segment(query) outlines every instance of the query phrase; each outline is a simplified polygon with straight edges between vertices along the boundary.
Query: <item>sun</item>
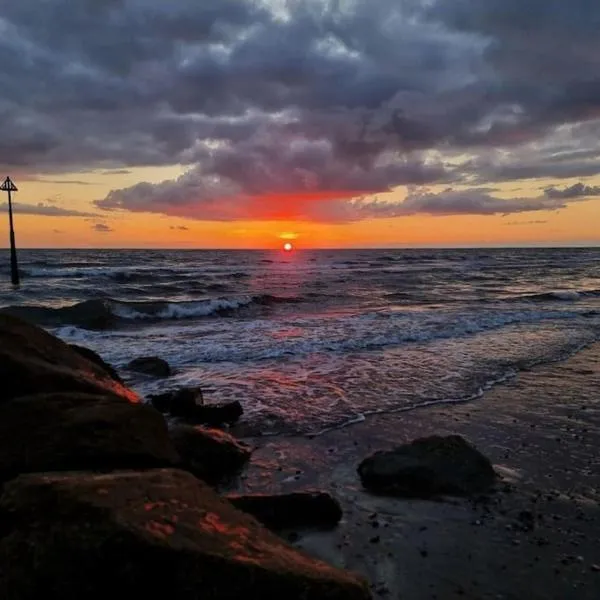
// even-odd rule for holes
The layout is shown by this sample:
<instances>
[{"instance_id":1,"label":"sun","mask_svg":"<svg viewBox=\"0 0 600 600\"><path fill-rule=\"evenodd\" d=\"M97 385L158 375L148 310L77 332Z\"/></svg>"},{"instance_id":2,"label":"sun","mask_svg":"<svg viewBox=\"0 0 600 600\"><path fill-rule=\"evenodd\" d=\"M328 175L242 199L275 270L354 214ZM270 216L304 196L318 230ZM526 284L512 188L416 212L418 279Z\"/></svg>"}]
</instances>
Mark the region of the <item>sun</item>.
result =
<instances>
[{"instance_id":1,"label":"sun","mask_svg":"<svg viewBox=\"0 0 600 600\"><path fill-rule=\"evenodd\" d=\"M286 252L290 252L293 250L293 246L290 242L286 242L283 246L283 250Z\"/></svg>"}]
</instances>

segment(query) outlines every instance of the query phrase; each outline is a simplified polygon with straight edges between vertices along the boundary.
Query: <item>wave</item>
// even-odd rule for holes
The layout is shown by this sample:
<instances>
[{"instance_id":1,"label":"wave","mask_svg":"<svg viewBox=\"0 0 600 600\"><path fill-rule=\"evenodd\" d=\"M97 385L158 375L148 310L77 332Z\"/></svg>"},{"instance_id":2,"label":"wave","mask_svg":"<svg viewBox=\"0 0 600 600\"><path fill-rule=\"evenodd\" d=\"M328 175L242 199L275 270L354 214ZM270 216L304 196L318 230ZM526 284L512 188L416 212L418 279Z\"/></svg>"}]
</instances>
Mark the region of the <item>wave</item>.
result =
<instances>
[{"instance_id":1,"label":"wave","mask_svg":"<svg viewBox=\"0 0 600 600\"><path fill-rule=\"evenodd\" d=\"M137 277L145 277L154 278L157 273L170 273L175 271L168 268L142 267L117 267L99 266L91 267L87 266L83 267L69 267L29 268L22 269L24 276L31 278L51 278L55 279L70 278L99 277L105 277L119 279L127 279Z\"/></svg>"},{"instance_id":2,"label":"wave","mask_svg":"<svg viewBox=\"0 0 600 600\"><path fill-rule=\"evenodd\" d=\"M600 297L600 290L583 290L579 291L575 290L559 290L555 291L524 295L513 298L513 300L522 300L536 302L553 302L551 301L572 302L587 298Z\"/></svg>"},{"instance_id":3,"label":"wave","mask_svg":"<svg viewBox=\"0 0 600 600\"><path fill-rule=\"evenodd\" d=\"M234 298L222 298L182 302L127 302L110 299L95 299L60 308L52 308L40 306L11 306L0 309L0 313L7 313L46 326L74 325L92 329L105 329L113 327L121 322L175 320L231 315L245 308L270 306L278 304L302 302L302 297L282 297L264 294Z\"/></svg>"},{"instance_id":4,"label":"wave","mask_svg":"<svg viewBox=\"0 0 600 600\"><path fill-rule=\"evenodd\" d=\"M188 364L232 362L236 363L285 359L321 354L334 354L343 355L396 348L414 344L428 344L439 340L464 338L511 327L526 327L546 324L552 328L560 322L570 321L581 324L580 318L587 315L574 311L512 311L490 312L476 316L470 313L442 312L436 310L421 314L407 313L373 313L342 317L325 322L317 317L295 319L296 325L304 330L304 335L297 337L283 337L275 335L279 326L267 318L237 323L235 332L216 339L206 333L206 323L193 324L184 336L178 326L173 326L161 341L161 352L172 364L180 366ZM71 327L60 330L60 337L74 341L84 339L93 343L124 336L133 339L145 334L127 329L109 332L87 331ZM590 323L591 327L584 327L586 339L597 339L600 332L597 325ZM198 345L196 331L202 336L203 344Z\"/></svg>"}]
</instances>

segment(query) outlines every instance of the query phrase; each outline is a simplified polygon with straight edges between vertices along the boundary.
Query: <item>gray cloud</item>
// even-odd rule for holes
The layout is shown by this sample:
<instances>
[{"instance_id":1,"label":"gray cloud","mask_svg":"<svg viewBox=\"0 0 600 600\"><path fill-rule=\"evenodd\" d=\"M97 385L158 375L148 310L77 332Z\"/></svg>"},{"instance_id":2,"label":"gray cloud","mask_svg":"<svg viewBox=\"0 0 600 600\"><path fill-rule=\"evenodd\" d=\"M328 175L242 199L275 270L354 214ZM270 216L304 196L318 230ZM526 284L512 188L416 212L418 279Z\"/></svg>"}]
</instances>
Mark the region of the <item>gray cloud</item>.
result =
<instances>
[{"instance_id":1,"label":"gray cloud","mask_svg":"<svg viewBox=\"0 0 600 600\"><path fill-rule=\"evenodd\" d=\"M485 189L454 190L450 188L441 193L412 193L401 203L391 203L379 200L371 201L359 201L354 203L354 207L358 214L364 214L369 217L393 217L423 214L435 216L464 215L504 215L528 212L557 210L564 208L571 202L576 202L578 198L553 198L545 195L533 198L523 198L505 199L490 195Z\"/></svg>"},{"instance_id":2,"label":"gray cloud","mask_svg":"<svg viewBox=\"0 0 600 600\"><path fill-rule=\"evenodd\" d=\"M114 229L107 225L103 223L97 223L92 226L93 230L100 233L107 233L112 232L115 230Z\"/></svg>"},{"instance_id":3,"label":"gray cloud","mask_svg":"<svg viewBox=\"0 0 600 600\"><path fill-rule=\"evenodd\" d=\"M568 199L583 197L587 197L600 196L600 186L588 186L580 182L561 190L554 187L552 187L545 189L545 195L551 198Z\"/></svg>"},{"instance_id":4,"label":"gray cloud","mask_svg":"<svg viewBox=\"0 0 600 600\"><path fill-rule=\"evenodd\" d=\"M545 224L549 222L546 220L530 220L528 221L516 221L505 223L503 224L506 226L515 226L534 225Z\"/></svg>"},{"instance_id":5,"label":"gray cloud","mask_svg":"<svg viewBox=\"0 0 600 600\"><path fill-rule=\"evenodd\" d=\"M348 200L401 185L426 185L440 182L481 184L485 182L547 177L555 179L598 175L599 139L585 132L600 124L600 5L594 0L455 0L352 0L309 0L293 3L252 0L145 0L46 0L0 0L0 84L4 91L0 104L3 135L0 144L0 166L57 173L99 168L116 175L136 166L187 164L190 172L178 181L114 191L97 204L103 208L225 219L242 214L273 214L272 194L284 195L282 213L297 214L320 212L307 197L320 197L327 215L334 197ZM305 197L291 208L293 193ZM262 197L269 210L256 210ZM465 152L474 158L461 165Z\"/></svg>"},{"instance_id":6,"label":"gray cloud","mask_svg":"<svg viewBox=\"0 0 600 600\"><path fill-rule=\"evenodd\" d=\"M43 203L39 203L35 205L16 202L12 202L14 214L22 214L43 216L56 217L89 217L94 214L80 211L61 208L56 206ZM0 212L8 211L8 203L0 204Z\"/></svg>"},{"instance_id":7,"label":"gray cloud","mask_svg":"<svg viewBox=\"0 0 600 600\"><path fill-rule=\"evenodd\" d=\"M249 197L233 197L212 201L208 197L201 201L192 184L186 186L184 181L163 183L159 186L144 184L112 194L107 200L97 204L106 207L108 201L114 204L109 209L119 208L137 212L151 212L208 221L221 221L259 219L270 220L303 220L334 223L358 221L364 219L406 217L420 214L436 216L463 215L504 215L528 212L565 209L570 203L585 199L573 196L565 197L553 197L546 194L538 197L506 199L491 195L489 188L473 188L465 190L447 189L439 194L413 190L403 202L393 202L377 197L358 195L341 195L334 192L330 195L295 195L288 197L280 195Z\"/></svg>"},{"instance_id":8,"label":"gray cloud","mask_svg":"<svg viewBox=\"0 0 600 600\"><path fill-rule=\"evenodd\" d=\"M70 185L87 186L94 185L94 183L80 180L44 180L44 182L62 185Z\"/></svg>"}]
</instances>

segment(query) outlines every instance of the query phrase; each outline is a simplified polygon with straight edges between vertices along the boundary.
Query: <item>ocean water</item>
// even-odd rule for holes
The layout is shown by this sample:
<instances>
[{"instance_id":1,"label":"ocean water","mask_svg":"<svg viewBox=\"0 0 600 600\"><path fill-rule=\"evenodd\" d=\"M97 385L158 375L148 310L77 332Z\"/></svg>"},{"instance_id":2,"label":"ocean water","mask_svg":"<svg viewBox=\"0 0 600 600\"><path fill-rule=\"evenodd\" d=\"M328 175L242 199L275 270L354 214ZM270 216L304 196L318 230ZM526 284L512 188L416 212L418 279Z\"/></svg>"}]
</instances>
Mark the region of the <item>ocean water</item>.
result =
<instances>
[{"instance_id":1,"label":"ocean water","mask_svg":"<svg viewBox=\"0 0 600 600\"><path fill-rule=\"evenodd\" d=\"M215 251L41 250L20 252L22 286L16 291L9 285L8 252L0 252L0 305L39 323L68 342L89 346L119 368L136 356L157 355L167 360L178 371L174 377L161 381L131 377L130 382L142 395L185 385L203 385L207 402L242 401L247 426L266 434L317 433L363 420L373 413L406 410L428 404L474 401L485 389L538 363L560 360L600 339L600 249L585 249L356 250L336 251Z\"/></svg>"}]
</instances>

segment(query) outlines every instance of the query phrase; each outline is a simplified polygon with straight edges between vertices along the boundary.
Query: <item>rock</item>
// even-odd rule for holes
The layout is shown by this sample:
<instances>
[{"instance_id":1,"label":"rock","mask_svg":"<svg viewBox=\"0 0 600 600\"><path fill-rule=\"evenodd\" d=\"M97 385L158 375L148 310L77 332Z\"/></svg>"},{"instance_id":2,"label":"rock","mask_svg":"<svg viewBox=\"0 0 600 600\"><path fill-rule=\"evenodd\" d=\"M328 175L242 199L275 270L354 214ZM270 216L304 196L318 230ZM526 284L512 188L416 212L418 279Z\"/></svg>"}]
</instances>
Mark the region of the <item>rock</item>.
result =
<instances>
[{"instance_id":1,"label":"rock","mask_svg":"<svg viewBox=\"0 0 600 600\"><path fill-rule=\"evenodd\" d=\"M196 413L196 408L204 403L202 391L200 387L189 387L167 392L162 394L149 396L149 400L156 409L163 413L169 413L174 416L183 417L193 417Z\"/></svg>"},{"instance_id":2,"label":"rock","mask_svg":"<svg viewBox=\"0 0 600 600\"><path fill-rule=\"evenodd\" d=\"M209 483L216 483L235 474L244 466L251 456L251 449L223 431L187 425L177 425L171 429L170 433L172 441L182 460L182 467Z\"/></svg>"},{"instance_id":3,"label":"rock","mask_svg":"<svg viewBox=\"0 0 600 600\"><path fill-rule=\"evenodd\" d=\"M252 515L265 526L276 530L307 527L335 527L341 519L343 514L339 502L330 495L323 492L298 492L294 493L275 495L230 495L226 498L237 508Z\"/></svg>"},{"instance_id":4,"label":"rock","mask_svg":"<svg viewBox=\"0 0 600 600\"><path fill-rule=\"evenodd\" d=\"M203 424L213 427L218 427L224 424L232 425L238 421L243 414L243 409L239 401L234 401L229 403L221 405L212 405L198 406L196 410L196 414L189 419L195 422Z\"/></svg>"},{"instance_id":5,"label":"rock","mask_svg":"<svg viewBox=\"0 0 600 600\"><path fill-rule=\"evenodd\" d=\"M124 385L124 381L121 378L116 370L102 359L99 354L88 348L74 344L69 344L69 348L70 348L88 360L94 363L103 369L111 378Z\"/></svg>"},{"instance_id":6,"label":"rock","mask_svg":"<svg viewBox=\"0 0 600 600\"><path fill-rule=\"evenodd\" d=\"M137 394L109 376L105 370L81 355L66 344L38 327L5 314L0 314L0 380L2 384L0 388L0 404L16 397L42 393L47 394L58 392L78 392L96 394L112 394L130 402L137 403L140 399Z\"/></svg>"},{"instance_id":7,"label":"rock","mask_svg":"<svg viewBox=\"0 0 600 600\"><path fill-rule=\"evenodd\" d=\"M135 359L128 363L127 369L140 373L156 377L168 377L172 375L172 371L170 365L164 360L157 357L141 357Z\"/></svg>"},{"instance_id":8,"label":"rock","mask_svg":"<svg viewBox=\"0 0 600 600\"><path fill-rule=\"evenodd\" d=\"M58 393L17 398L0 404L0 482L4 482L21 473L86 469L93 470L106 470L171 466L178 463L179 458L168 437L168 432L163 416L149 406L124 402L115 396L89 395L78 393Z\"/></svg>"},{"instance_id":9,"label":"rock","mask_svg":"<svg viewBox=\"0 0 600 600\"><path fill-rule=\"evenodd\" d=\"M0 597L7 600L36 600L40 598L68 600L105 600L117 593L126 598L171 598L179 600L232 600L242 598L260 598L264 600L366 600L370 597L366 583L357 576L329 566L294 549L251 517L239 511L190 474L175 470L157 470L139 473L129 472L100 475L70 473L23 476L9 483L0 503L12 530L0 540Z\"/></svg>"},{"instance_id":10,"label":"rock","mask_svg":"<svg viewBox=\"0 0 600 600\"><path fill-rule=\"evenodd\" d=\"M150 396L148 398L152 405L161 412L184 419L193 423L207 425L211 427L218 427L224 424L231 425L237 422L243 414L243 409L239 401L235 401L220 405L204 405L201 388L192 387Z\"/></svg>"},{"instance_id":11,"label":"rock","mask_svg":"<svg viewBox=\"0 0 600 600\"><path fill-rule=\"evenodd\" d=\"M490 461L459 435L445 437L435 436L416 440L411 443L386 452L378 452L364 460L357 469L364 487L374 492L405 497L429 497L439 495L456 495L461 496L484 492L494 484L496 476Z\"/></svg>"}]
</instances>

